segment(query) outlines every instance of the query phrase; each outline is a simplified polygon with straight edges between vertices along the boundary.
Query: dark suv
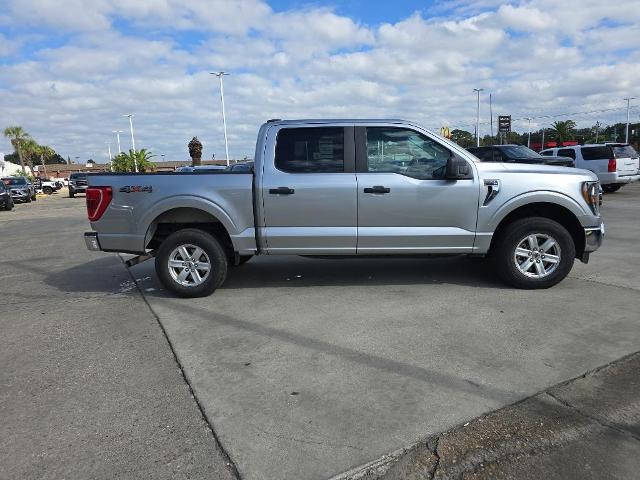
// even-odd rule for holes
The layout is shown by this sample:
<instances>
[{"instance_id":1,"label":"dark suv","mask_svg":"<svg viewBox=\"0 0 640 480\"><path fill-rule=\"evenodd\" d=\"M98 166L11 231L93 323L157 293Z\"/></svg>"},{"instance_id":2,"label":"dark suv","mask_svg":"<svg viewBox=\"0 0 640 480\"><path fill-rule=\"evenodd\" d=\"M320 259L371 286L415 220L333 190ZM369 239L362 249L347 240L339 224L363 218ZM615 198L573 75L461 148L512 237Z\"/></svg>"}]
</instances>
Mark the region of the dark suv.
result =
<instances>
[{"instance_id":1,"label":"dark suv","mask_svg":"<svg viewBox=\"0 0 640 480\"><path fill-rule=\"evenodd\" d=\"M575 167L575 163L573 159L568 157L550 156L542 156L529 148L522 145L496 145L494 146L468 148L468 150L482 161L493 162L525 163L528 164L543 164L555 166Z\"/></svg>"},{"instance_id":2,"label":"dark suv","mask_svg":"<svg viewBox=\"0 0 640 480\"><path fill-rule=\"evenodd\" d=\"M86 193L87 183L87 173L72 173L69 178L68 187L69 193L69 197L73 198L76 193Z\"/></svg>"},{"instance_id":3,"label":"dark suv","mask_svg":"<svg viewBox=\"0 0 640 480\"><path fill-rule=\"evenodd\" d=\"M0 208L7 210L12 210L14 205L12 197L8 190L5 186L4 182L0 182Z\"/></svg>"}]
</instances>

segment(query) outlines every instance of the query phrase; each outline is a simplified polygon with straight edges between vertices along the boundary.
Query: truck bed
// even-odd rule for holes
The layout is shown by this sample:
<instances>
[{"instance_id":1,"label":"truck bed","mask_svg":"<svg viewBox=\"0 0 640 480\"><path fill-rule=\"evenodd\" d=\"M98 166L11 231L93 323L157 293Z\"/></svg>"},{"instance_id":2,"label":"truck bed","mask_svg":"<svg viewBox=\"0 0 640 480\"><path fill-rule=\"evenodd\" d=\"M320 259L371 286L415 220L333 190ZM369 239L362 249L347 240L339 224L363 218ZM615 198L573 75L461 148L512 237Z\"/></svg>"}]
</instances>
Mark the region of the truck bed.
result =
<instances>
[{"instance_id":1,"label":"truck bed","mask_svg":"<svg viewBox=\"0 0 640 480\"><path fill-rule=\"evenodd\" d=\"M99 240L102 250L137 253L144 253L159 223L187 223L194 219L191 215L210 215L222 223L241 254L254 253L256 249L253 207L253 173L220 171L216 172L188 172L130 173L96 173L87 175L89 187L109 186L112 190L112 199L102 217L91 224L93 230L100 232Z\"/></svg>"}]
</instances>

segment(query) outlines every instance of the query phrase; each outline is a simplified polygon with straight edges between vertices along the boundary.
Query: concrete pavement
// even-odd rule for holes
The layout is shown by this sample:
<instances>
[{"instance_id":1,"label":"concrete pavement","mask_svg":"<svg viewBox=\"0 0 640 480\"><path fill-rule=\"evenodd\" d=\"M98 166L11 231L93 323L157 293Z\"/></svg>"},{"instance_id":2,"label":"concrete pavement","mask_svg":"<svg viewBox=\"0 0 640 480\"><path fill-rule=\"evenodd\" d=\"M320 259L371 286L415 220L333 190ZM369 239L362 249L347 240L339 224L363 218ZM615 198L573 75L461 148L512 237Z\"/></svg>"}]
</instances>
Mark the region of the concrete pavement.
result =
<instances>
[{"instance_id":1,"label":"concrete pavement","mask_svg":"<svg viewBox=\"0 0 640 480\"><path fill-rule=\"evenodd\" d=\"M565 282L544 292L509 289L494 280L484 263L465 259L379 259L323 260L300 258L260 257L232 271L226 284L211 297L191 301L167 297L155 279L150 262L134 268L148 302L164 326L206 414L244 479L320 479L332 476L534 394L639 349L638 301L640 253L627 244L638 236L640 190L636 184L605 198L604 212L608 230L606 243L588 266L578 265Z\"/></svg>"},{"instance_id":2,"label":"concrete pavement","mask_svg":"<svg viewBox=\"0 0 640 480\"><path fill-rule=\"evenodd\" d=\"M158 323L138 293L134 283L116 254L92 254L86 250L81 234L87 227L83 198L69 199L57 194L31 204L19 205L11 212L0 212L0 265L3 273L0 288L0 366L0 479L15 479L210 478L231 480L236 478L193 397Z\"/></svg>"}]
</instances>

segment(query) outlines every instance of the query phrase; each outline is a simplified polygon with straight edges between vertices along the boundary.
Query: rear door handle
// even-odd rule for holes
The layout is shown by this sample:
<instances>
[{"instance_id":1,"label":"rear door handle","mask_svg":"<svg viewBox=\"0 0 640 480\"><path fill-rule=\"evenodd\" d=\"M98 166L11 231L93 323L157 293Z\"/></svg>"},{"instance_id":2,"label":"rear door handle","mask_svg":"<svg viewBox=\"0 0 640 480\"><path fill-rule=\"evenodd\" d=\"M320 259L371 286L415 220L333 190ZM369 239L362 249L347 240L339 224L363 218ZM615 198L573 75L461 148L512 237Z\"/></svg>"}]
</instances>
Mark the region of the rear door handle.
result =
<instances>
[{"instance_id":1,"label":"rear door handle","mask_svg":"<svg viewBox=\"0 0 640 480\"><path fill-rule=\"evenodd\" d=\"M364 188L364 193L383 194L390 193L390 188L382 186L372 186L374 187L370 187Z\"/></svg>"},{"instance_id":2,"label":"rear door handle","mask_svg":"<svg viewBox=\"0 0 640 480\"><path fill-rule=\"evenodd\" d=\"M295 190L288 187L279 187L277 188L268 189L270 194L274 194L289 195L294 194Z\"/></svg>"}]
</instances>

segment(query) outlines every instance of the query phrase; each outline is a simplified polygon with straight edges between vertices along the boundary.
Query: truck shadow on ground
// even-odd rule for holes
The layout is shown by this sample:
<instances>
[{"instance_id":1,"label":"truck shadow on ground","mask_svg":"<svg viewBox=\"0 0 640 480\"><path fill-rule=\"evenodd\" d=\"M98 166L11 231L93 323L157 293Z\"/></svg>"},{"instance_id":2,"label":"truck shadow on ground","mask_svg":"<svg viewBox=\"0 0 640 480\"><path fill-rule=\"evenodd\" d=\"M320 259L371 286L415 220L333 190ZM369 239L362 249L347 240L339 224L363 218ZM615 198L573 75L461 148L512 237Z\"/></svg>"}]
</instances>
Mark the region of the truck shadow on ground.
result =
<instances>
[{"instance_id":1,"label":"truck shadow on ground","mask_svg":"<svg viewBox=\"0 0 640 480\"><path fill-rule=\"evenodd\" d=\"M437 285L447 284L470 287L493 288L506 288L495 276L489 262L479 258L455 257L443 258L408 257L322 259L301 257L265 257L254 258L245 265L230 268L226 282L220 289L232 289L274 287L352 286Z\"/></svg>"}]
</instances>

